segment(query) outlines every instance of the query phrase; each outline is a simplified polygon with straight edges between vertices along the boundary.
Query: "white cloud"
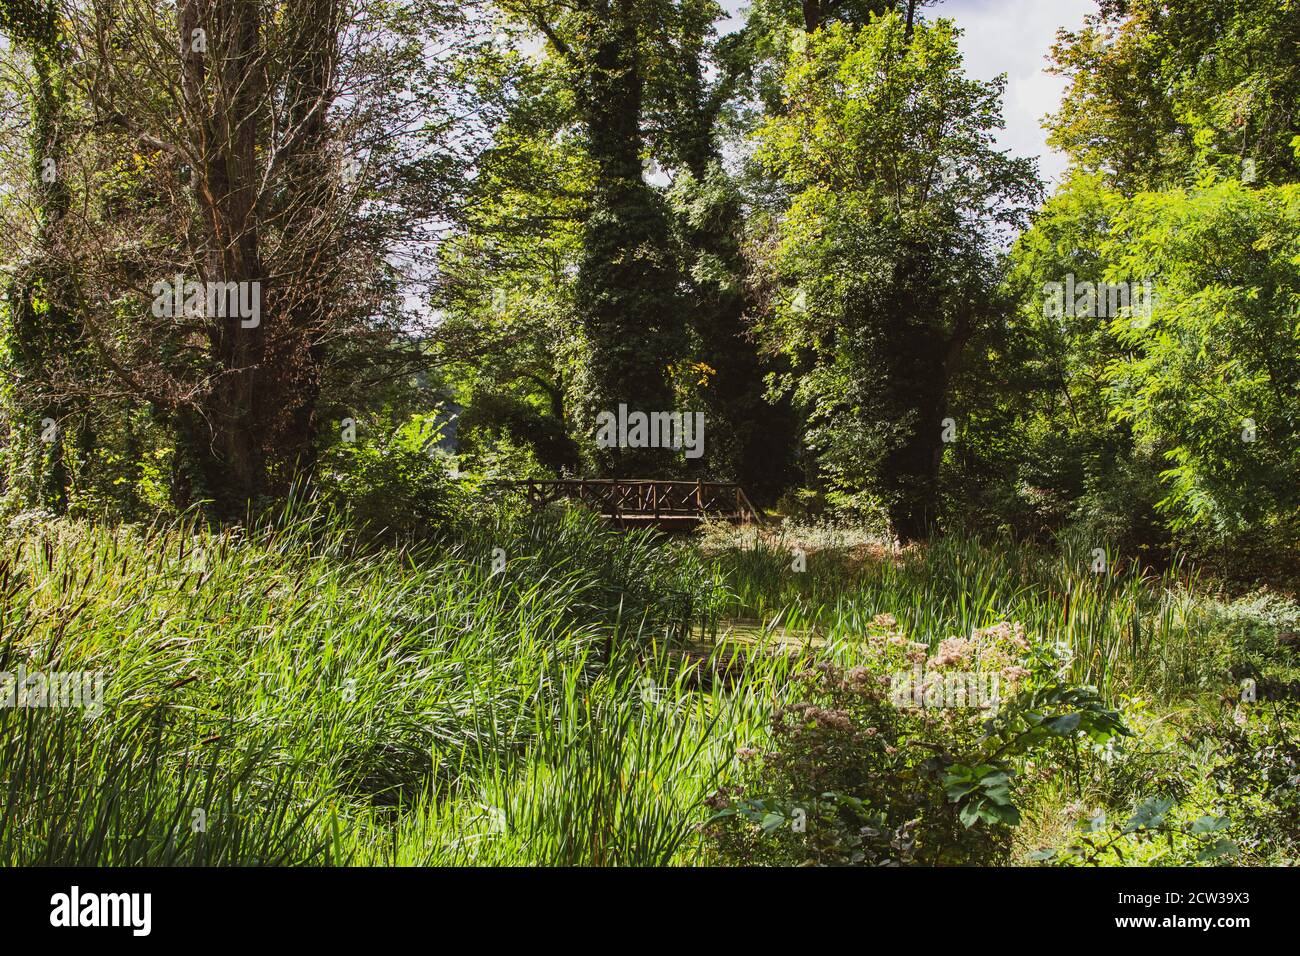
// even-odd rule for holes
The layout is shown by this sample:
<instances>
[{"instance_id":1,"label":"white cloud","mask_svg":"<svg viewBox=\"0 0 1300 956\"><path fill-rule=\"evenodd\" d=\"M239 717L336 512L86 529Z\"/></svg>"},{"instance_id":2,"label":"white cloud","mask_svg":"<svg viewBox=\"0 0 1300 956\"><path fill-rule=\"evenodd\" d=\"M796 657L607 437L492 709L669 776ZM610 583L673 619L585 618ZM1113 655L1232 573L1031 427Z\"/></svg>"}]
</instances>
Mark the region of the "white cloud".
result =
<instances>
[{"instance_id":1,"label":"white cloud","mask_svg":"<svg viewBox=\"0 0 1300 956\"><path fill-rule=\"evenodd\" d=\"M1045 72L1046 58L1058 28L1076 29L1082 26L1084 16L1097 10L1094 0L949 0L925 10L928 16L951 17L965 32L960 43L969 75L988 80L1000 73L1007 73L1007 89L1004 104L1006 127L999 137L999 145L1020 156L1039 156L1041 173L1050 183L1057 180L1067 164L1064 155L1047 147L1045 131L1040 126L1041 117L1057 108L1068 81Z\"/></svg>"}]
</instances>

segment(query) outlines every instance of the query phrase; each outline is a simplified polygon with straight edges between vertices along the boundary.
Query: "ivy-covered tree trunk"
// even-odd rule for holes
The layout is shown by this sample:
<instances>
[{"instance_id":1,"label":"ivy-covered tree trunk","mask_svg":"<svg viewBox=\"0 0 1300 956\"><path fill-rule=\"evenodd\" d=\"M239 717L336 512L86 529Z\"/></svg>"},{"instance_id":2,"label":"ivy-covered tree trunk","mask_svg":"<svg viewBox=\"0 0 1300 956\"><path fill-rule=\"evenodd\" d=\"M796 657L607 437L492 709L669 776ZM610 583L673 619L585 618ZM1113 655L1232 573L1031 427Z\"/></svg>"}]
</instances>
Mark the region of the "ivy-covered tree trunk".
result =
<instances>
[{"instance_id":1,"label":"ivy-covered tree trunk","mask_svg":"<svg viewBox=\"0 0 1300 956\"><path fill-rule=\"evenodd\" d=\"M763 368L756 343L747 331L746 265L742 243L745 218L739 191L724 170L717 137L718 116L731 93L742 64L726 63L728 71L711 90L706 84L701 56L704 34L711 24L712 5L683 3L684 33L681 43L681 85L671 145L690 179L675 187L675 208L692 294L691 322L697 357L705 366L701 394L705 407L707 440L704 455L694 466L701 477L740 481L751 493L764 494L783 485L796 438L794 418L788 400L769 408L764 401Z\"/></svg>"},{"instance_id":2,"label":"ivy-covered tree trunk","mask_svg":"<svg viewBox=\"0 0 1300 956\"><path fill-rule=\"evenodd\" d=\"M61 223L69 210L70 196L66 183L64 130L67 96L63 50L53 3L16 4L0 15L0 25L30 53L33 72L31 99L30 180L36 203L35 241L28 259L20 264L6 291L9 316L6 362L13 373L13 390L10 397L9 483L22 505L44 507L60 513L66 509L72 475L69 459L77 448L87 451L94 442L88 424L66 392L67 371L75 367L83 348L80 325L74 304L74 288L59 249Z\"/></svg>"},{"instance_id":3,"label":"ivy-covered tree trunk","mask_svg":"<svg viewBox=\"0 0 1300 956\"><path fill-rule=\"evenodd\" d=\"M742 217L739 197L717 160L690 169L694 180L693 213L682 225L684 239L696 269L691 281L694 308L692 317L699 360L707 366L702 377L708 442L700 462L711 478L738 481L751 488L773 469L771 442L762 442L769 417L762 414L762 372L756 347L746 334L744 282L745 271L741 243Z\"/></svg>"},{"instance_id":4,"label":"ivy-covered tree trunk","mask_svg":"<svg viewBox=\"0 0 1300 956\"><path fill-rule=\"evenodd\" d=\"M598 172L591 210L585 226L577 279L576 304L588 350L586 374L578 396L579 433L594 435L599 412L617 413L618 405L645 412L672 411L675 401L668 368L683 353L685 324L677 288L679 280L671 247L669 220L663 198L643 179L641 122L645 84L640 59L641 8L634 0L595 4L584 23L594 36L589 47L570 60L591 64L577 82L588 152ZM662 476L672 471L675 454L665 448L596 448L595 461L601 474L644 477Z\"/></svg>"}]
</instances>

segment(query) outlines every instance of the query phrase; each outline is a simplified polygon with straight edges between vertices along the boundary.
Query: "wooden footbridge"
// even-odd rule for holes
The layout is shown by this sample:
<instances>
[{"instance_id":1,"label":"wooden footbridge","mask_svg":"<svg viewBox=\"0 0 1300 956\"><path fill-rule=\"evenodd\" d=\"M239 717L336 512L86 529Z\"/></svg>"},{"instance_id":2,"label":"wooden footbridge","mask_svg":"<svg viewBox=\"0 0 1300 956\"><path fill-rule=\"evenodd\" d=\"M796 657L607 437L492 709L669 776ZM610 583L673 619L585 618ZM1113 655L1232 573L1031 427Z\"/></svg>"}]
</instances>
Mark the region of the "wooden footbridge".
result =
<instances>
[{"instance_id":1,"label":"wooden footbridge","mask_svg":"<svg viewBox=\"0 0 1300 956\"><path fill-rule=\"evenodd\" d=\"M738 484L700 481L638 479L583 479L539 480L530 479L496 483L521 490L525 498L536 507L563 500L575 501L591 508L620 527L656 526L666 530L685 530L695 527L707 518L746 523L752 521L762 524L761 515Z\"/></svg>"}]
</instances>

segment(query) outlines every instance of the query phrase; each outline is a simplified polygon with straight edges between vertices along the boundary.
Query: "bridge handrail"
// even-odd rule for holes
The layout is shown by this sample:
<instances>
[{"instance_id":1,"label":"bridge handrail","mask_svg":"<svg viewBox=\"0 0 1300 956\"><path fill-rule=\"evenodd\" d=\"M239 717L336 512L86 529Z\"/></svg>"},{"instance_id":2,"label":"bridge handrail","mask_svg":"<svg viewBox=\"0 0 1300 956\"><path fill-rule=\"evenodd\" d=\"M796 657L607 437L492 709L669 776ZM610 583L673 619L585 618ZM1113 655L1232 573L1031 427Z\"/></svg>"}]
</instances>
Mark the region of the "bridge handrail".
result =
<instances>
[{"instance_id":1,"label":"bridge handrail","mask_svg":"<svg viewBox=\"0 0 1300 956\"><path fill-rule=\"evenodd\" d=\"M586 491L597 488L622 491L615 502L595 496L604 509L610 509L610 517L641 516L665 517L680 516L698 516L702 518L711 513L736 514L744 520L751 519L762 526L764 520L739 483L687 479L608 478L570 479L497 479L485 482L486 486L573 491L581 501ZM716 496L718 492L733 492L735 509L706 509L702 493L706 490ZM661 507L661 490L696 490L695 508L683 501L679 507L670 500ZM629 490L635 493L649 492L649 509L624 509Z\"/></svg>"}]
</instances>

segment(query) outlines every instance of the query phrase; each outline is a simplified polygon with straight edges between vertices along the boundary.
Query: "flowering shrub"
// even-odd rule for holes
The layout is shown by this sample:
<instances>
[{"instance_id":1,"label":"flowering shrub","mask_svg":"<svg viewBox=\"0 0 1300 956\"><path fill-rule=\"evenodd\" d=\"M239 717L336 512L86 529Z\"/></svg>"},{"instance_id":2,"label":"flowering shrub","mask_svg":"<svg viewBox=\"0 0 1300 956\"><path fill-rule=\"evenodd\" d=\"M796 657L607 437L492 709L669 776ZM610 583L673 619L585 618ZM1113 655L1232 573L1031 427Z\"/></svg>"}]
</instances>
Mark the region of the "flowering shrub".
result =
<instances>
[{"instance_id":1,"label":"flowering shrub","mask_svg":"<svg viewBox=\"0 0 1300 956\"><path fill-rule=\"evenodd\" d=\"M865 643L863 664L847 668L824 660L793 677L792 702L773 710L769 750L741 750L738 776L711 797L712 814L704 829L718 855L742 863L845 865L986 864L1006 859L1011 829L1020 819L1014 800L1018 759L1083 734L1100 743L1125 731L1116 713L1104 707L1092 688L1069 686L1062 678L1069 660L1057 649L1028 642L1020 625L1005 623L941 642L935 650L901 636L891 615L879 615ZM955 672L996 675L998 691L992 699L934 706L935 692ZM904 695L894 686L919 674L919 683Z\"/></svg>"}]
</instances>

